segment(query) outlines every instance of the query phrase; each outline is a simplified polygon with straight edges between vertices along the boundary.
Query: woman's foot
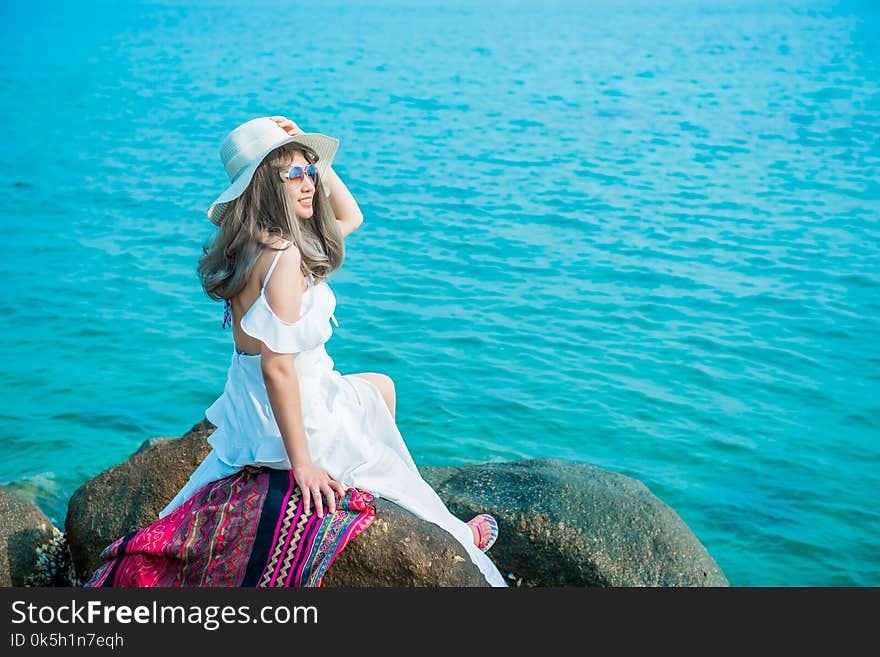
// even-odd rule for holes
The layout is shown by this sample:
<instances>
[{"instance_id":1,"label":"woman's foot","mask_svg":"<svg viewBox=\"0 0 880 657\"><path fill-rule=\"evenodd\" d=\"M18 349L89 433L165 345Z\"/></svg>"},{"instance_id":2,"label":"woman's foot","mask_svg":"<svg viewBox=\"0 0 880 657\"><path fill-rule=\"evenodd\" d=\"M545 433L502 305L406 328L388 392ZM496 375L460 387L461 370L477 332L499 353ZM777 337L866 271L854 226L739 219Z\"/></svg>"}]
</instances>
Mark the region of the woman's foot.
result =
<instances>
[{"instance_id":1,"label":"woman's foot","mask_svg":"<svg viewBox=\"0 0 880 657\"><path fill-rule=\"evenodd\" d=\"M471 527L475 546L484 552L491 548L497 539L498 531L498 525L496 520L491 515L483 513L477 516L466 523Z\"/></svg>"}]
</instances>

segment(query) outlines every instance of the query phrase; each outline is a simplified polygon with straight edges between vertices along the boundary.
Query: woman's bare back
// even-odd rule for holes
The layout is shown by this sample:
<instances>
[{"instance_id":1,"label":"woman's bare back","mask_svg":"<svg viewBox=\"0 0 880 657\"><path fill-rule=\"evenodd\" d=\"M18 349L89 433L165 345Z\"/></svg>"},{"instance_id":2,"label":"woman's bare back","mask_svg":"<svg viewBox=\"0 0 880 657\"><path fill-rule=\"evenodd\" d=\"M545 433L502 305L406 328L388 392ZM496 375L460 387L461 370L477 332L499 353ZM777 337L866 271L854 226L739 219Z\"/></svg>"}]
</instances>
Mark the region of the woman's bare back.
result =
<instances>
[{"instance_id":1,"label":"woman's bare back","mask_svg":"<svg viewBox=\"0 0 880 657\"><path fill-rule=\"evenodd\" d=\"M240 328L240 320L257 300L261 294L262 286L278 248L284 246L285 240L279 239L272 243L272 248L266 248L260 255L252 268L250 276L244 289L231 300L233 312L233 327L234 339L236 346L247 354L255 355L261 353L261 345L260 341L250 336ZM289 248L296 248L294 244ZM307 290L307 285L302 289Z\"/></svg>"}]
</instances>

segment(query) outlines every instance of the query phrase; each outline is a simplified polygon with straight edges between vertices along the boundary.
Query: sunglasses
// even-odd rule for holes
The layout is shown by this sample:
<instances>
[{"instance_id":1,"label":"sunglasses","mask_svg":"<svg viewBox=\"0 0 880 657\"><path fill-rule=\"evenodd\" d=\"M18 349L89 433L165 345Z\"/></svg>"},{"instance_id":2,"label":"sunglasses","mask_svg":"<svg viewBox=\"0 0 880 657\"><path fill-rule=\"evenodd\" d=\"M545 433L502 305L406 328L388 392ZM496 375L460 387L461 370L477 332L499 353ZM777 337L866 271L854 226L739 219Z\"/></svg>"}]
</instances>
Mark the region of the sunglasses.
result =
<instances>
[{"instance_id":1,"label":"sunglasses","mask_svg":"<svg viewBox=\"0 0 880 657\"><path fill-rule=\"evenodd\" d=\"M280 172L281 178L284 180L296 180L301 179L303 175L308 175L314 184L317 174L317 170L313 163L306 166L294 165L289 170Z\"/></svg>"}]
</instances>

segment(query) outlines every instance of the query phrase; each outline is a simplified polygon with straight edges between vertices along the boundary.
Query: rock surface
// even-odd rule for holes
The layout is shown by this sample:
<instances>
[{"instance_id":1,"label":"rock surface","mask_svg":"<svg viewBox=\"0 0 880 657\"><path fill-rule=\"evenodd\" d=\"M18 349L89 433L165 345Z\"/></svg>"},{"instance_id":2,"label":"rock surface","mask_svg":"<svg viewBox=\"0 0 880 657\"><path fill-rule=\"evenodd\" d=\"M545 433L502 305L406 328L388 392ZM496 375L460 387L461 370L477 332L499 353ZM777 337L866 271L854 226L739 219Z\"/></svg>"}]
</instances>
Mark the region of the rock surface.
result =
<instances>
[{"instance_id":1,"label":"rock surface","mask_svg":"<svg viewBox=\"0 0 880 657\"><path fill-rule=\"evenodd\" d=\"M85 582L102 562L99 557L102 550L122 535L155 522L161 509L174 497L210 449L206 441L211 425L207 423L199 423L180 439L156 438L148 440L127 460L101 473L76 490L69 502L65 525L65 532L71 555L75 578Z\"/></svg>"},{"instance_id":2,"label":"rock surface","mask_svg":"<svg viewBox=\"0 0 880 657\"><path fill-rule=\"evenodd\" d=\"M41 568L39 548L53 540L58 532L48 517L35 505L25 500L3 487L0 487L0 587L25 586Z\"/></svg>"},{"instance_id":3,"label":"rock surface","mask_svg":"<svg viewBox=\"0 0 880 657\"><path fill-rule=\"evenodd\" d=\"M663 586L726 586L730 585L718 565L683 520L638 480L584 464L547 459L507 463L494 463L456 468L424 468L422 472L455 516L469 518L481 512L490 512L499 522L499 538L490 553L504 574L512 573L522 586L579 586L602 587Z\"/></svg>"},{"instance_id":4,"label":"rock surface","mask_svg":"<svg viewBox=\"0 0 880 657\"><path fill-rule=\"evenodd\" d=\"M432 484L454 515L466 520L481 512L490 512L499 520L500 538L489 554L514 586L728 586L726 578L708 552L680 517L637 480L585 464L545 459L510 463L494 463L456 468L422 468L422 475ZM206 439L213 427L205 420L180 439L151 439L127 461L111 468L83 485L71 498L65 523L66 535L77 577L84 582L101 563L99 553L119 536L154 522L160 510L172 499L210 449ZM485 580L455 539L436 525L421 520L389 501L376 499L376 521L347 546L324 577L324 587L486 586Z\"/></svg>"},{"instance_id":5,"label":"rock surface","mask_svg":"<svg viewBox=\"0 0 880 657\"><path fill-rule=\"evenodd\" d=\"M488 583L462 547L449 533L434 524L423 521L390 501L375 499L376 516L372 524L342 551L324 577L322 587L423 587L454 586L487 587Z\"/></svg>"}]
</instances>

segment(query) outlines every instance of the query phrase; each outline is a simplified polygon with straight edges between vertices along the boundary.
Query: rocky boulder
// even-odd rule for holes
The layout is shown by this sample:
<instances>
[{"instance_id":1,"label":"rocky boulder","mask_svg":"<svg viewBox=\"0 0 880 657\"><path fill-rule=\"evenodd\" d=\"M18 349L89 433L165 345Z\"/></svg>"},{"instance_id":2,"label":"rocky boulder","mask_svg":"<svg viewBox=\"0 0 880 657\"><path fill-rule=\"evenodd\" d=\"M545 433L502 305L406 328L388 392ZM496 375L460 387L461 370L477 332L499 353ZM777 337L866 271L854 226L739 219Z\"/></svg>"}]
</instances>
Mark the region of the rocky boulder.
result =
<instances>
[{"instance_id":1,"label":"rocky boulder","mask_svg":"<svg viewBox=\"0 0 880 657\"><path fill-rule=\"evenodd\" d=\"M102 562L99 557L102 550L122 535L153 523L158 517L159 511L170 502L210 450L206 440L212 426L207 422L196 425L180 439L154 438L147 441L127 460L103 472L80 487L70 499L65 523L65 531L76 579L86 581Z\"/></svg>"},{"instance_id":2,"label":"rocky boulder","mask_svg":"<svg viewBox=\"0 0 880 657\"><path fill-rule=\"evenodd\" d=\"M422 468L422 473L455 515L466 520L481 512L490 512L499 520L500 538L489 554L513 586L728 586L725 576L705 548L678 515L637 480L585 464L545 459L510 463L494 463L456 468ZM180 439L154 439L145 443L128 461L111 468L83 485L71 498L65 525L67 539L78 578L83 581L101 564L98 554L118 537L154 522L160 510L173 498L210 449L206 439L213 427L205 420ZM376 521L345 548L325 576L324 587L486 586L486 582L457 541L437 526L419 519L398 506L378 498Z\"/></svg>"},{"instance_id":3,"label":"rocky boulder","mask_svg":"<svg viewBox=\"0 0 880 657\"><path fill-rule=\"evenodd\" d=\"M459 543L447 532L436 525L421 520L392 502L375 499L376 516L372 524L347 545L327 572L322 583L322 587L485 587L489 586L482 574Z\"/></svg>"},{"instance_id":4,"label":"rocky boulder","mask_svg":"<svg viewBox=\"0 0 880 657\"><path fill-rule=\"evenodd\" d=\"M44 546L50 544L60 533L47 516L36 506L4 487L0 487L0 586L7 587L28 585L42 571Z\"/></svg>"},{"instance_id":5,"label":"rocky boulder","mask_svg":"<svg viewBox=\"0 0 880 657\"><path fill-rule=\"evenodd\" d=\"M456 468L425 468L421 471L456 517L469 518L480 512L489 512L499 521L499 539L489 554L504 574L512 573L520 586L574 586L609 587L658 586L729 586L724 573L683 520L638 480L589 465L556 460L544 459L518 462L493 463Z\"/></svg>"}]
</instances>

